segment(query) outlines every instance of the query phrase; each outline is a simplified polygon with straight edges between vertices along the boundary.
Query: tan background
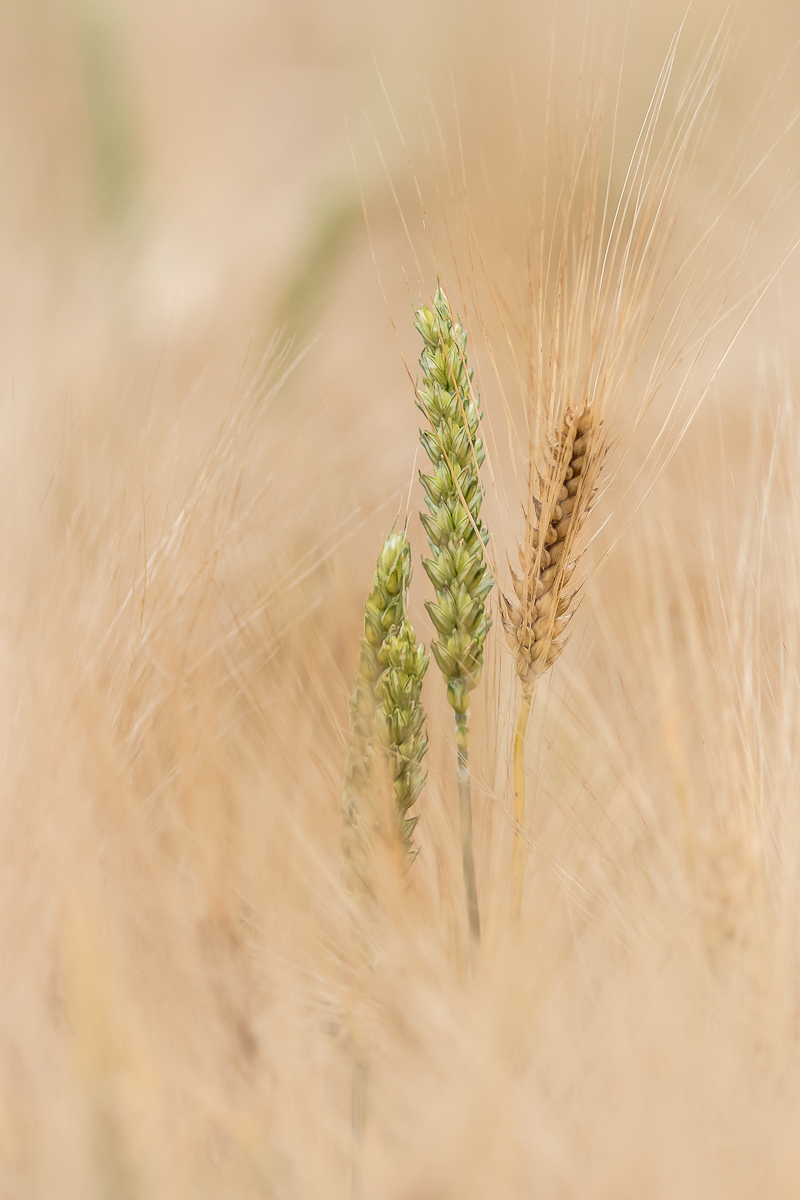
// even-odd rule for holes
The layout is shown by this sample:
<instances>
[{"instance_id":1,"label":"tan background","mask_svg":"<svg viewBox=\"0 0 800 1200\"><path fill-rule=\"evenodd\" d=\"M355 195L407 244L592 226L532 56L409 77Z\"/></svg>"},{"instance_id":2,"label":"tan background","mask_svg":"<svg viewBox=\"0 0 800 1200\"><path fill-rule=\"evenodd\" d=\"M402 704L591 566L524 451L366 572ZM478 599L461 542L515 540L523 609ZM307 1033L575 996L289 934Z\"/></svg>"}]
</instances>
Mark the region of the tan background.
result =
<instances>
[{"instance_id":1,"label":"tan background","mask_svg":"<svg viewBox=\"0 0 800 1200\"><path fill-rule=\"evenodd\" d=\"M363 1194L382 1199L796 1196L800 1167L797 1139L798 620L800 608L797 371L800 266L790 260L737 343L667 473L595 582L577 634L535 716L529 756L534 802L524 925L507 925L510 806L507 751L514 682L498 638L491 641L486 689L474 701L478 873L487 932L483 961L470 970L461 901L450 721L433 666L426 681L431 747L414 874L406 894L388 866L382 919L363 928L339 882L339 792L362 606L381 540L407 498L419 424L406 368L419 354L410 305L428 297L436 275L401 134L424 192L453 295L461 293L444 226L465 216L443 191L461 137L471 213L490 274L510 285L538 194L550 53L562 119L578 89L582 46L610 46L614 80L625 41L617 134L629 148L684 10L642 0L617 13L579 3L305 3L6 0L0 11L0 619L2 746L0 796L0 1194L15 1197L346 1197L349 1193L351 1063L360 1038L372 1058ZM764 230L731 298L768 277L800 231L797 196L800 7L769 0L734 13L717 123L687 192L685 222L703 207L725 167L770 156L724 217L731 256L754 224ZM675 85L724 16L724 4L696 3L684 21ZM473 337L488 417L503 430L484 345ZM412 614L428 642L425 576L417 564ZM775 94L747 149L738 142L763 96ZM486 507L505 536L514 521L491 491ZM417 563L419 487L409 503ZM281 389L262 395L299 358ZM623 529L616 509L605 539Z\"/></svg>"}]
</instances>

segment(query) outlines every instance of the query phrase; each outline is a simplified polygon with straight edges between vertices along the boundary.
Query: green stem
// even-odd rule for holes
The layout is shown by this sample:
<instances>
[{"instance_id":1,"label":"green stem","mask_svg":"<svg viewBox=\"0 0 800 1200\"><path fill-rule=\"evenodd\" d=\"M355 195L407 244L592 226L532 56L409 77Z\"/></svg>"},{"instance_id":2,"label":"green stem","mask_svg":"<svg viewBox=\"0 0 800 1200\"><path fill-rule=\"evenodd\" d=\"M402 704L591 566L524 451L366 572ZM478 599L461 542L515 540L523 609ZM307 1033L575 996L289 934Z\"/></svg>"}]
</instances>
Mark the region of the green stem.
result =
<instances>
[{"instance_id":1,"label":"green stem","mask_svg":"<svg viewBox=\"0 0 800 1200\"><path fill-rule=\"evenodd\" d=\"M470 933L476 944L480 945L480 921L473 847L472 826L471 783L469 763L469 738L468 713L455 713L461 838L463 871Z\"/></svg>"},{"instance_id":2,"label":"green stem","mask_svg":"<svg viewBox=\"0 0 800 1200\"><path fill-rule=\"evenodd\" d=\"M511 870L511 897L512 918L519 919L521 914L523 883L526 857L523 833L525 809L524 754L526 736L531 707L533 691L523 692L519 716L514 738L513 753L514 779L514 818L515 822Z\"/></svg>"}]
</instances>

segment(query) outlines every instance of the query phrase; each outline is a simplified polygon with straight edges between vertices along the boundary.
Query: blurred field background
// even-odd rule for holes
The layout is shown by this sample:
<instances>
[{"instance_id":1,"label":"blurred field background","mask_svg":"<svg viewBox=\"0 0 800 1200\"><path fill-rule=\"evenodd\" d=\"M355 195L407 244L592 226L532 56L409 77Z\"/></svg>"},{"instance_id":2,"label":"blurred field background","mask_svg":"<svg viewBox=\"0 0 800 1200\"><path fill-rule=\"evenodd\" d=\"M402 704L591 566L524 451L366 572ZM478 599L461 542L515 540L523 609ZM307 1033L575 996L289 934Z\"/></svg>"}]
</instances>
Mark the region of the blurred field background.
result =
<instances>
[{"instance_id":1,"label":"blurred field background","mask_svg":"<svg viewBox=\"0 0 800 1200\"><path fill-rule=\"evenodd\" d=\"M523 924L508 927L510 671L496 629L485 688L475 694L476 842L486 941L480 961L470 966L463 912L449 715L434 666L425 681L431 740L415 863L406 888L388 870L380 917L367 925L339 884L339 798L362 607L382 539L408 500L419 423L406 367L419 357L410 306L430 297L437 278L400 129L429 205L455 307L474 317L473 276L444 230L464 228L461 198L448 199L444 157L463 153L472 219L490 276L509 286L536 202L553 29L556 92L574 94L584 32L625 52L617 130L630 148L674 33L685 19L676 77L724 17L724 4L635 3L618 13L583 2L266 3L244 0L7 0L0 10L0 756L0 1197L349 1197L353 1042L367 1047L371 1065L362 1194L400 1200L538 1197L795 1197L800 1180L800 953L800 412L795 394L800 262L790 259L738 340L670 466L592 584L578 632L535 710L528 756L535 794ZM781 141L724 217L729 253L763 225L736 295L770 274L800 231L796 183L799 8L787 0L748 1L735 12L717 122L688 190L686 221L706 203L764 93L775 92L746 157L753 164ZM411 493L415 628L430 636L416 485ZM486 412L498 439L497 471L506 470L502 413L479 337L474 341ZM623 527L614 512L603 546Z\"/></svg>"}]
</instances>

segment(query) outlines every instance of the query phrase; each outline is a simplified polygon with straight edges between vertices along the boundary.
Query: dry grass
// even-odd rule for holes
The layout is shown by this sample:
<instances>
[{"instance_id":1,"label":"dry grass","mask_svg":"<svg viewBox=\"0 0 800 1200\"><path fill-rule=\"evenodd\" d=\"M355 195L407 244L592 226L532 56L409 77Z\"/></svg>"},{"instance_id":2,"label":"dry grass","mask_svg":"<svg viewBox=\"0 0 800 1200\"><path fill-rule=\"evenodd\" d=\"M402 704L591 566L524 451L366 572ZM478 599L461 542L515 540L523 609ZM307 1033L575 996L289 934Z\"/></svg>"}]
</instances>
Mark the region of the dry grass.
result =
<instances>
[{"instance_id":1,"label":"dry grass","mask_svg":"<svg viewBox=\"0 0 800 1200\"><path fill-rule=\"evenodd\" d=\"M338 232L326 287L303 304L306 327L320 336L278 389L289 360L266 362L262 383L248 388L288 293L295 323L306 248L331 228L310 197L350 176L343 113L386 112L368 58L375 45L404 129L410 128L401 63L419 51L440 114L451 111L431 46L453 38L466 180L492 180L466 199L482 257L461 279L488 417L525 377L497 348L499 323L470 290L483 271L509 297L527 231L521 146L536 161L550 46L527 6L467 7L456 30L445 9L359 7L313 22L246 2L188 12L178 2L116 10L121 30L90 35L126 48L129 92L113 99L116 124L91 125L77 6L20 6L4 12L5 207L0 455L0 961L0 1193L5 1197L347 1197L350 1187L352 1030L370 1057L369 1111L362 1158L364 1196L416 1200L450 1197L793 1197L797 1191L800 784L800 409L792 387L798 280L793 264L742 334L681 445L626 529L616 501L630 487L635 509L651 483L635 474L658 425L641 424L608 497L612 518L591 549L600 563L570 644L536 696L529 747L531 880L520 926L508 925L514 666L495 635L487 688L473 692L475 847L484 926L480 962L471 970L463 902L450 716L438 677L428 671L429 782L418 804L420 853L406 879L386 861L376 912L364 914L340 883L340 805L348 711L363 604L381 541L406 503L418 415L357 217ZM792 133L763 167L755 189L713 191L761 90L775 80L794 9L775 3L760 7L678 217L689 240L703 214L727 199L720 247L744 245L797 156ZM404 266L416 273L389 191L362 167L375 247L405 358L416 359ZM679 13L634 7L618 136L630 142ZM775 208L729 302L771 271L797 226L789 204ZM501 495L512 454L497 446L486 522L512 540L517 530ZM786 123L797 97L778 95L744 161L752 163ZM414 198L399 150L389 165L415 233ZM417 567L410 616L426 642L422 576ZM131 153L115 177L104 141ZM492 100L512 69L518 100ZM97 71L92 88L123 76Z\"/></svg>"}]
</instances>

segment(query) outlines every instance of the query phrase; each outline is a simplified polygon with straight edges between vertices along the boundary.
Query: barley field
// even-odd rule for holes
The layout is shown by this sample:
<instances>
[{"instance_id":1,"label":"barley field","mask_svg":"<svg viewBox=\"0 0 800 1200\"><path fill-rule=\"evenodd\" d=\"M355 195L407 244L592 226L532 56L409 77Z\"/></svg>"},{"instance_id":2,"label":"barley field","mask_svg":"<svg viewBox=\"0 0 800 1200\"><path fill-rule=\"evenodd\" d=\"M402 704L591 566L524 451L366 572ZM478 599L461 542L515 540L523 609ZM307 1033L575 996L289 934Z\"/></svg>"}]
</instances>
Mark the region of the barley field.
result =
<instances>
[{"instance_id":1,"label":"barley field","mask_svg":"<svg viewBox=\"0 0 800 1200\"><path fill-rule=\"evenodd\" d=\"M0 955L0 1199L5 1200L350 1200L794 1200L800 1188L800 357L800 9L791 1L662 3L387 0L7 0L0 11ZM368 594L427 647L401 677L415 721L399 831L375 723L385 677L361 642ZM445 492L475 562L463 570L418 514ZM461 571L470 617L447 615L449 572ZM436 406L448 398L453 426L445 455ZM438 384L436 354L452 348Z\"/></svg>"}]
</instances>

